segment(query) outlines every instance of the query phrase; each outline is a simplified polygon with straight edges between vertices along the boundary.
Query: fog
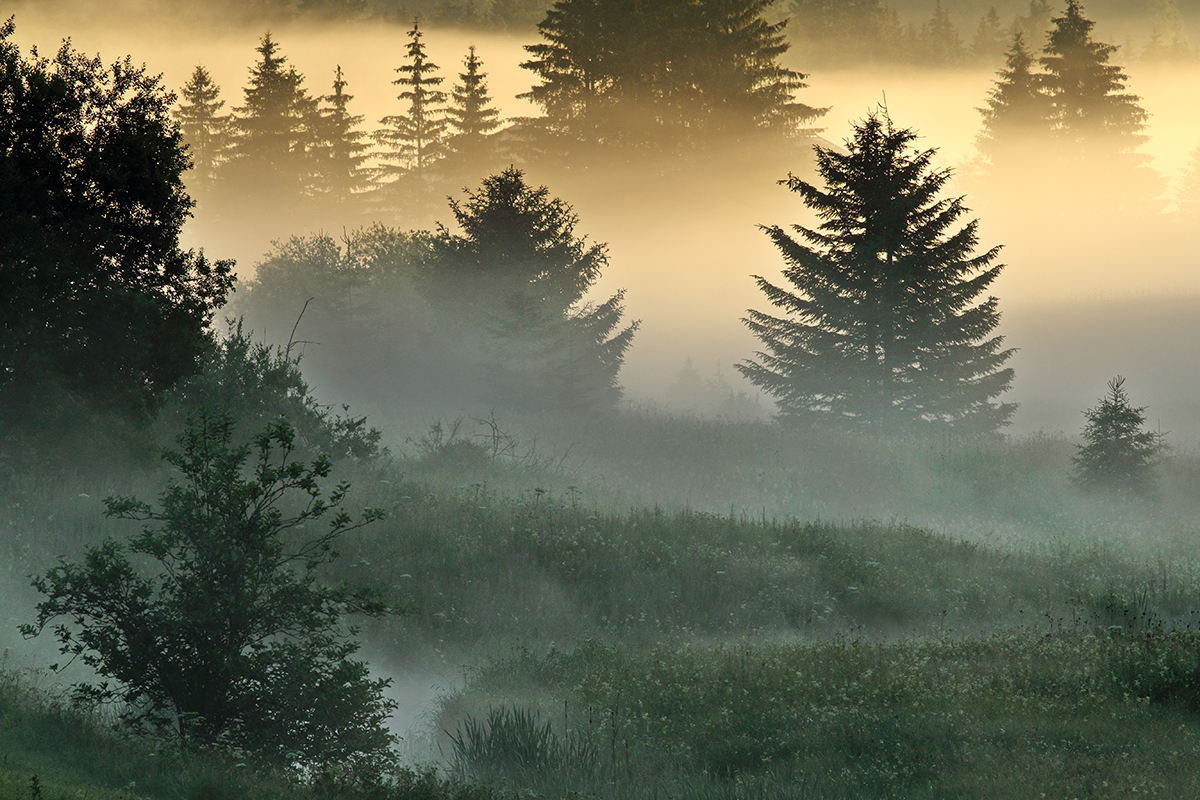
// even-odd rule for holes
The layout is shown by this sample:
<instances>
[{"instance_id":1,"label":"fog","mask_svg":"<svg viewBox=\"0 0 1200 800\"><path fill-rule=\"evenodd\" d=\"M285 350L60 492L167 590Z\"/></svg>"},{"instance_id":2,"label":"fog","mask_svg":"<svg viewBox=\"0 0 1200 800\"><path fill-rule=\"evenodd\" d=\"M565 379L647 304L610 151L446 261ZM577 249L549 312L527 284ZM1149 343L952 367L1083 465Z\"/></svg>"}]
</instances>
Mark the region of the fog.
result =
<instances>
[{"instance_id":1,"label":"fog","mask_svg":"<svg viewBox=\"0 0 1200 800\"><path fill-rule=\"evenodd\" d=\"M980 114L999 65L947 71L882 66L855 70L810 68L801 51L787 54L788 65L810 74L798 100L831 109L818 123L826 140L839 144L865 115L884 103L897 124L920 132L920 145L939 149L939 164L956 169L955 191L962 191L980 224L980 246L1004 245L1005 271L995 286L1017 376L1009 398L1021 404L1010 432L1077 431L1082 410L1094 402L1112 375L1126 375L1133 399L1183 442L1200 432L1200 366L1191 352L1200 294L1195 232L1161 219L1112 221L1065 213L1055 220L1023 212L1026 201L1055 193L1057 186L1032 184L1020 188L1026 198L988 194L972 181ZM626 288L626 318L643 321L620 378L633 401L661 401L687 358L706 376L718 371L737 388L754 395L731 368L754 351L756 343L739 320L748 309L765 305L750 275L778 276L782 263L757 225L813 222L796 197L774 183L787 173L766 153L737 165L706 163L685 178L649 180L642 174L543 175L536 164L527 167L528 177L574 205L580 217L580 231L610 246L610 265L593 291L596 298ZM242 26L160 13L152 2L126 2L101 15L88 3L19 4L16 41L51 52L65 35L83 51L112 60L129 52L178 90L198 63L210 69L228 109L239 104L257 41L268 27L312 94L326 93L336 64L342 66L366 130L400 107L391 82L402 59L407 25L376 23L256 22ZM1157 172L1174 182L1200 138L1195 96L1200 66L1155 67L1139 63L1126 46L1112 57L1130 76L1127 86L1150 115L1144 152ZM478 47L496 104L506 119L534 111L515 95L530 88L532 74L518 67L534 34L518 36L434 27L425 29L429 55L450 83L470 43ZM235 257L245 278L273 240L320 230L339 233L346 222L332 218L297 230L295 218L271 219L251 227L209 222L210 209L199 208L187 242L217 257ZM1143 34L1097 12L1096 38L1131 44ZM965 37L972 9L956 8ZM323 395L336 396L336 387L321 387ZM406 229L406 220L381 220Z\"/></svg>"}]
</instances>

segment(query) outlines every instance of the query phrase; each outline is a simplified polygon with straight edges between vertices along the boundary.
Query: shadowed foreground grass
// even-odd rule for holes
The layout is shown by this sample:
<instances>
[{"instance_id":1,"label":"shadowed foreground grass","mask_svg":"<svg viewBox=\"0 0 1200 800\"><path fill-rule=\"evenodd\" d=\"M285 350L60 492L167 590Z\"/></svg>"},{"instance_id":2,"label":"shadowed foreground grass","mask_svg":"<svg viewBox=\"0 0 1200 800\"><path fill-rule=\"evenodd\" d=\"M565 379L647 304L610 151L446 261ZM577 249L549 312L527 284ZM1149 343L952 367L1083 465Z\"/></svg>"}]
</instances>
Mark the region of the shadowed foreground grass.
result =
<instances>
[{"instance_id":1,"label":"shadowed foreground grass","mask_svg":"<svg viewBox=\"0 0 1200 800\"><path fill-rule=\"evenodd\" d=\"M449 731L459 773L553 793L569 785L607 797L1127 798L1137 796L1181 798L1200 797L1200 635L1192 631L1151 630L1138 633L1078 626L1053 631L1027 630L974 638L912 639L885 644L843 639L821 643L629 649L588 642L570 651L525 652L477 671L463 691L444 702L440 722Z\"/></svg>"},{"instance_id":2,"label":"shadowed foreground grass","mask_svg":"<svg viewBox=\"0 0 1200 800\"><path fill-rule=\"evenodd\" d=\"M230 754L183 752L159 742L115 733L99 718L31 686L30 675L0 670L0 800L240 800L503 800L508 794L479 785L447 779L430 770L401 769L376 781L351 780L334 770L314 781L298 781L296 776L258 772L245 768Z\"/></svg>"}]
</instances>

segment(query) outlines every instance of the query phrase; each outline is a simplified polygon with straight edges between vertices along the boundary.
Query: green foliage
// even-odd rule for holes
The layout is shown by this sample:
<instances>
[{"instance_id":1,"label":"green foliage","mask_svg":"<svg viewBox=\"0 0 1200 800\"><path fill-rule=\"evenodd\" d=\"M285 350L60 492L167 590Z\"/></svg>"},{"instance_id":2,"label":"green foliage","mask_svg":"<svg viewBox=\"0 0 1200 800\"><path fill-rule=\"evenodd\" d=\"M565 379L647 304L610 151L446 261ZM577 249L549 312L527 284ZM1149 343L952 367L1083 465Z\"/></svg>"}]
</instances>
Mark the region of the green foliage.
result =
<instances>
[{"instance_id":1,"label":"green foliage","mask_svg":"<svg viewBox=\"0 0 1200 800\"><path fill-rule=\"evenodd\" d=\"M1114 678L1114 669L1141 647L1123 636L1079 628L1051 631L1029 629L960 638L945 637L873 643L849 638L829 641L717 646L628 648L589 641L571 649L517 655L477 671L462 695L445 700L442 721L451 725L479 702L542 697L523 713L564 711L603 720L604 742L600 760L617 765L616 779L578 784L602 796L641 798L660 796L741 797L972 797L1085 796L1090 788L1100 796L1173 795L1192 791L1200 736L1195 720L1179 706L1145 704ZM688 773L706 777L707 791L681 791ZM535 792L554 785L533 773L524 785Z\"/></svg>"},{"instance_id":2,"label":"green foliage","mask_svg":"<svg viewBox=\"0 0 1200 800\"><path fill-rule=\"evenodd\" d=\"M1153 468L1164 446L1161 434L1143 429L1145 418L1144 407L1133 407L1124 388L1124 378L1117 376L1108 383L1109 393L1100 400L1099 405L1084 412L1087 422L1082 434L1083 442L1073 457L1074 477L1077 483L1086 489L1132 496L1145 495L1152 491L1154 480Z\"/></svg>"},{"instance_id":3,"label":"green foliage","mask_svg":"<svg viewBox=\"0 0 1200 800\"><path fill-rule=\"evenodd\" d=\"M413 381L413 374L436 375L436 366L442 355L437 337L432 335L429 307L415 288L414 278L426 258L431 234L420 231L405 232L377 224L345 233L340 242L327 234L294 237L276 242L257 265L256 276L235 299L234 306L256 330L271 334L274 342L288 344L289 356L304 355L305 374L315 385L336 387L342 400L358 404L363 394L378 398L410 398L440 388L441 380Z\"/></svg>"},{"instance_id":4,"label":"green foliage","mask_svg":"<svg viewBox=\"0 0 1200 800\"><path fill-rule=\"evenodd\" d=\"M170 393L158 421L158 428L174 435L205 410L227 415L239 422L239 432L249 435L283 416L293 426L300 447L307 453L329 455L339 459L372 460L381 454L379 431L367 425L366 418L336 414L315 399L299 368L300 358L288 354L284 349L253 341L240 319L229 321L225 336L216 342L206 355L199 373L184 380Z\"/></svg>"},{"instance_id":5,"label":"green foliage","mask_svg":"<svg viewBox=\"0 0 1200 800\"><path fill-rule=\"evenodd\" d=\"M775 398L784 417L822 420L884 431L923 430L933 424L954 431L992 433L1005 424L1016 407L993 401L1011 385L1013 371L1002 366L1014 351L1002 349L1003 337L992 335L1000 320L996 297L979 299L999 275L998 246L975 256L977 220L951 230L966 210L962 198L938 199L951 171L930 169L935 150L912 151L913 130L893 128L890 118L873 114L857 126L847 154L818 147L818 168L826 186L820 188L791 175L786 182L822 220L817 230L794 225L799 241L777 226L763 227L787 262L784 274L795 293L756 276L760 288L785 317L751 310L745 322L767 350L737 367L742 374Z\"/></svg>"},{"instance_id":6,"label":"green foliage","mask_svg":"<svg viewBox=\"0 0 1200 800\"><path fill-rule=\"evenodd\" d=\"M763 18L771 0L732 0L728 2L694 3L677 0L598 2L591 0L557 0L537 27L544 41L525 48L533 58L522 65L541 80L525 95L545 113L534 125L563 140L558 145L575 142L610 146L616 144L670 148L695 137L726 131L744 133L757 127L771 127L789 135L799 133L799 126L817 118L825 111L796 102L793 94L804 86L804 75L779 64L789 47L784 35L785 22L769 23Z\"/></svg>"},{"instance_id":7,"label":"green foliage","mask_svg":"<svg viewBox=\"0 0 1200 800\"><path fill-rule=\"evenodd\" d=\"M179 234L192 205L180 179L189 164L179 131L170 118L171 97L154 78L126 58L106 68L99 58L86 58L65 42L53 58L25 57L10 39L15 29L12 20L0 25L0 164L0 406L0 439L20 439L43 451L71 447L111 418L113 426L144 427L166 390L194 370L209 341L207 326L233 284L232 262L210 263L201 255L179 249Z\"/></svg>"},{"instance_id":8,"label":"green foliage","mask_svg":"<svg viewBox=\"0 0 1200 800\"><path fill-rule=\"evenodd\" d=\"M606 245L575 236L578 217L567 203L551 197L547 188L528 186L520 169L512 167L485 179L477 191L468 191L466 202L450 202L460 233L441 226L431 242L429 260L423 275L423 290L432 304L444 313L451 311L472 329L465 332L487 356L478 368L488 371L490 400L508 409L580 411L611 409L622 394L616 378L637 326L637 321L620 330L623 290L598 305L583 300L607 263Z\"/></svg>"},{"instance_id":9,"label":"green foliage","mask_svg":"<svg viewBox=\"0 0 1200 800\"><path fill-rule=\"evenodd\" d=\"M366 663L351 658L359 646L344 630L342 619L351 610L379 616L387 610L366 591L321 585L317 571L337 558L336 546L344 534L380 518L381 512L368 508L356 522L341 507L350 488L343 482L325 498L318 482L330 474L330 460L321 457L308 466L292 459L296 435L285 421L273 422L249 444L231 445L233 424L229 417L202 413L180 437L180 450L163 456L183 478L162 492L159 509L130 497L105 500L109 516L151 523L124 543L109 539L86 550L82 563L61 562L32 584L47 598L39 604L36 624L21 627L31 637L62 617L53 630L63 654L80 660L107 680L75 687L82 699L119 702L119 717L132 728L148 728L192 746L229 747L278 766L340 763L375 771L389 763L392 738L383 725L394 704L382 697L387 680L371 680ZM312 530L323 517L326 530Z\"/></svg>"}]
</instances>

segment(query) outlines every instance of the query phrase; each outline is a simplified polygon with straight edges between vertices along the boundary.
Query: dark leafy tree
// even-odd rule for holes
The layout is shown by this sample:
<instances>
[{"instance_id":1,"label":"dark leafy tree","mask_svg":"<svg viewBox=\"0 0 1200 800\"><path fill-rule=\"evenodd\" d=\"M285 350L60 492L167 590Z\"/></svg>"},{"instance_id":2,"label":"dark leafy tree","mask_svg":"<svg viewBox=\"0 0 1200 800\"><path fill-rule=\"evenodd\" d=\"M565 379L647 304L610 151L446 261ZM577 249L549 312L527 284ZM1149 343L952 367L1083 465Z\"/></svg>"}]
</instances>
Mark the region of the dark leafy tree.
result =
<instances>
[{"instance_id":1,"label":"dark leafy tree","mask_svg":"<svg viewBox=\"0 0 1200 800\"><path fill-rule=\"evenodd\" d=\"M1026 47L1022 34L1018 32L1013 35L1013 43L1005 58L1005 67L998 72L998 78L989 94L987 107L979 110L983 118L984 128L977 140L979 151L995 166L1006 167L1005 159L1010 156L1027 161L1030 151L1045 141L1049 127L1050 107L1048 99L1042 90L1042 78L1034 69L1034 58Z\"/></svg>"},{"instance_id":2,"label":"dark leafy tree","mask_svg":"<svg viewBox=\"0 0 1200 800\"><path fill-rule=\"evenodd\" d=\"M1153 489L1154 477L1153 468L1163 448L1162 437L1156 432L1145 430L1145 408L1132 406L1124 387L1124 379L1118 376L1108 383L1108 391L1097 406L1084 412L1087 422L1082 434L1083 441L1072 458L1076 483L1086 489L1136 496L1148 494Z\"/></svg>"},{"instance_id":3,"label":"dark leafy tree","mask_svg":"<svg viewBox=\"0 0 1200 800\"><path fill-rule=\"evenodd\" d=\"M764 228L786 260L784 275L794 291L757 277L758 284L782 317L751 310L746 322L765 347L756 360L737 365L740 372L775 399L784 417L828 420L880 431L915 431L935 425L957 431L990 433L1005 425L1015 406L994 400L1009 387L1014 373L1003 365L1012 354L993 333L1000 320L996 297L980 299L1001 271L995 247L975 256L977 221L953 229L966 210L961 198L937 199L951 172L930 169L935 150L915 151L909 146L916 136L910 129L896 130L886 115L873 114L856 127L846 153L818 148L817 161L824 189L790 176L786 182L822 220L817 229L794 226L798 240L777 226Z\"/></svg>"},{"instance_id":4,"label":"dark leafy tree","mask_svg":"<svg viewBox=\"0 0 1200 800\"><path fill-rule=\"evenodd\" d=\"M546 187L529 187L520 169L511 168L485 179L478 191L468 192L465 202L452 201L451 205L460 233L441 226L432 243L423 289L435 305L452 311L457 319L472 323L482 341L492 400L508 407L586 411L613 407L621 394L616 378L638 323L621 328L623 291L596 305L583 300L607 263L606 247L575 236L577 217L568 204L551 197Z\"/></svg>"},{"instance_id":5,"label":"dark leafy tree","mask_svg":"<svg viewBox=\"0 0 1200 800\"><path fill-rule=\"evenodd\" d=\"M151 728L191 746L229 747L276 766L339 764L375 768L388 764L393 739L384 724L395 704L382 696L388 682L370 678L367 664L352 657L359 647L342 620L351 609L379 616L387 611L368 591L322 585L319 568L337 559L336 547L345 534L383 516L369 508L356 521L342 509L350 487L341 483L326 498L320 484L330 473L331 462L323 457L307 465L292 458L296 435L285 421L276 421L246 445L232 444L233 422L226 416L201 414L179 439L180 450L164 455L178 475L161 495L158 509L131 497L106 499L108 515L147 523L142 532L123 542L109 540L87 550L81 563L61 562L33 584L47 598L39 604L37 622L22 629L30 637L52 623L63 653L88 665L107 681L75 687L84 699L120 702L120 717L133 728Z\"/></svg>"},{"instance_id":6,"label":"dark leafy tree","mask_svg":"<svg viewBox=\"0 0 1200 800\"><path fill-rule=\"evenodd\" d=\"M444 382L431 379L430 363L440 359L439 339L430 333L429 308L414 287L414 276L427 255L429 232L405 232L378 225L350 231L337 241L326 233L278 241L256 266L256 275L235 297L236 311L244 315L250 325L277 343L291 342L288 358L304 357L305 374L317 386L338 386L338 398L347 403L390 402L397 397L412 397L429 388L412 377L424 374L429 384ZM303 436L306 432L298 417L289 416Z\"/></svg>"},{"instance_id":7,"label":"dark leafy tree","mask_svg":"<svg viewBox=\"0 0 1200 800\"><path fill-rule=\"evenodd\" d=\"M379 172L383 192L389 199L383 202L393 208L426 210L434 197L434 166L444 157L447 122L443 111L448 94L438 88L444 80L436 74L440 67L428 60L418 20L414 20L413 27L408 33L407 61L395 70L400 76L392 83L403 88L397 99L408 106L405 114L385 116L380 122L384 127L374 134L375 141L383 148L379 154L384 163Z\"/></svg>"},{"instance_id":8,"label":"dark leafy tree","mask_svg":"<svg viewBox=\"0 0 1200 800\"><path fill-rule=\"evenodd\" d=\"M794 93L804 86L804 75L782 66L778 60L789 49L783 33L785 22L769 23L762 16L771 0L729 0L701 3L678 0L557 0L538 27L544 41L525 48L533 57L521 66L534 72L541 82L524 95L544 111L541 128L565 139L598 144L632 144L642 146L674 133L675 139L695 133L770 128L792 134L824 112L795 101Z\"/></svg>"},{"instance_id":9,"label":"dark leafy tree","mask_svg":"<svg viewBox=\"0 0 1200 800\"><path fill-rule=\"evenodd\" d=\"M465 72L461 73L451 92L451 103L445 112L448 125L447 152L454 174L476 180L493 167L496 156L496 147L492 135L500 126L499 113L491 103L486 81L487 74L481 70L482 64L472 44L464 62Z\"/></svg>"},{"instance_id":10,"label":"dark leafy tree","mask_svg":"<svg viewBox=\"0 0 1200 800\"><path fill-rule=\"evenodd\" d=\"M47 447L67 444L103 417L146 423L167 389L197 369L210 340L207 326L233 284L232 262L210 263L201 255L179 249L179 234L192 206L181 179L189 164L179 130L169 115L174 97L127 58L106 68L99 58L86 58L64 43L53 58L25 57L10 40L15 28L11 19L0 26L0 260L0 437L27 437Z\"/></svg>"},{"instance_id":11,"label":"dark leafy tree","mask_svg":"<svg viewBox=\"0 0 1200 800\"><path fill-rule=\"evenodd\" d=\"M227 160L231 139L229 115L221 113L225 103L220 98L220 88L215 84L206 68L197 66L187 84L182 90L182 99L174 111L174 117L192 160L192 170L189 176L190 189L197 194L207 194L215 184L219 170Z\"/></svg>"},{"instance_id":12,"label":"dark leafy tree","mask_svg":"<svg viewBox=\"0 0 1200 800\"><path fill-rule=\"evenodd\" d=\"M240 319L229 319L226 332L205 357L200 371L177 384L167 396L156 423L168 440L186 427L187 421L207 412L222 413L237 421L235 435L248 437L281 417L288 419L295 432L297 449L314 457L325 453L336 459L371 460L383 453L380 447L381 432L368 425L365 417L351 417L346 406L341 415L316 399L299 366L302 357L280 346L273 347L253 339Z\"/></svg>"},{"instance_id":13,"label":"dark leafy tree","mask_svg":"<svg viewBox=\"0 0 1200 800\"><path fill-rule=\"evenodd\" d=\"M316 189L321 198L343 215L356 213L362 197L371 189L370 176L366 167L368 145L364 141L367 137L359 128L363 120L363 116L350 114L349 105L354 96L346 93L346 83L340 64L336 69L331 93L320 98L323 104L320 109L314 147L316 159Z\"/></svg>"},{"instance_id":14,"label":"dark leafy tree","mask_svg":"<svg viewBox=\"0 0 1200 800\"><path fill-rule=\"evenodd\" d=\"M259 60L251 69L249 84L244 88L244 105L235 109L233 124L235 136L231 154L231 165L234 191L243 195L248 191L258 200L264 193L274 198L294 198L309 190L313 164L312 153L317 116L317 101L309 96L303 85L304 77L287 64L287 59L279 53L279 47L268 32L262 38L258 47Z\"/></svg>"}]
</instances>

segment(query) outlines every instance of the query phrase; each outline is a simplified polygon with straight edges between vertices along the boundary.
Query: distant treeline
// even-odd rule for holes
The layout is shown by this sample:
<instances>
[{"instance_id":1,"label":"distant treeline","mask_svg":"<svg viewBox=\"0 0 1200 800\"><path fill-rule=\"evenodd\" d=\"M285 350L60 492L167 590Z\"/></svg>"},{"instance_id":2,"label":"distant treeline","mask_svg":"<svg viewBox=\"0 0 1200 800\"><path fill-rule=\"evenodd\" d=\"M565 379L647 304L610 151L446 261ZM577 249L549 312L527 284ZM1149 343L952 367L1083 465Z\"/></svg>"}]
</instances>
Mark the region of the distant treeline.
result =
<instances>
[{"instance_id":1,"label":"distant treeline","mask_svg":"<svg viewBox=\"0 0 1200 800\"><path fill-rule=\"evenodd\" d=\"M1029 44L1039 45L1062 4L1041 0L773 0L766 12L773 23L789 17L788 36L808 63L822 65L873 62L942 66L998 62L1012 33L1021 31ZM178 10L189 15L226 13L244 21L262 22L290 18L378 19L408 23L415 17L436 26L448 25L489 30L528 33L545 20L556 4L550 0L250 0L232 5L224 12L211 8ZM1155 0L1135 4L1113 0L1095 0L1088 4L1090 12L1134 27L1121 38L1131 46L1128 58L1155 61L1196 58L1196 52L1187 40L1185 19L1200 16L1199 0ZM606 4L615 13L624 13L624 2Z\"/></svg>"}]
</instances>

